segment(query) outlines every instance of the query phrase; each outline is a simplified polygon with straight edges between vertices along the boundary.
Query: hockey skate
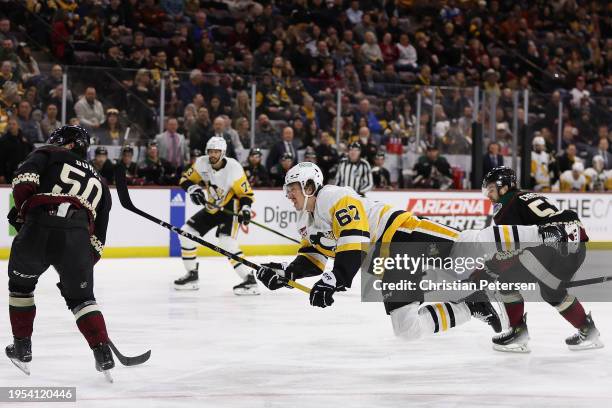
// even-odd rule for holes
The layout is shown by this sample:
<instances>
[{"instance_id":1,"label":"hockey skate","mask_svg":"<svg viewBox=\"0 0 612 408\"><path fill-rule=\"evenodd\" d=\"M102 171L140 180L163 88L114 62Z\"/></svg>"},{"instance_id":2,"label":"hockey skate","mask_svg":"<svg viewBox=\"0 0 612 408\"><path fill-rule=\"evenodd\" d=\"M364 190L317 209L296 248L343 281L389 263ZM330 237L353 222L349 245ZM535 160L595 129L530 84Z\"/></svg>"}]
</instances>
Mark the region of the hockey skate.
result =
<instances>
[{"instance_id":1,"label":"hockey skate","mask_svg":"<svg viewBox=\"0 0 612 408\"><path fill-rule=\"evenodd\" d=\"M187 274L180 278L174 281L175 289L178 290L199 290L199 285L198 266L197 264L194 270L187 272Z\"/></svg>"},{"instance_id":2,"label":"hockey skate","mask_svg":"<svg viewBox=\"0 0 612 408\"><path fill-rule=\"evenodd\" d=\"M28 363L32 360L31 343L31 338L14 338L13 344L7 346L5 350L7 356L13 364L26 374L30 375L29 365Z\"/></svg>"},{"instance_id":3,"label":"hockey skate","mask_svg":"<svg viewBox=\"0 0 612 408\"><path fill-rule=\"evenodd\" d=\"M233 291L235 295L241 296L258 295L260 294L257 283L253 274L249 274L243 282L233 287Z\"/></svg>"},{"instance_id":4,"label":"hockey skate","mask_svg":"<svg viewBox=\"0 0 612 408\"><path fill-rule=\"evenodd\" d=\"M464 301L468 307L472 316L477 319L482 321L490 326L497 333L501 332L501 321L497 312L494 308L485 292L481 291L477 291L465 298Z\"/></svg>"},{"instance_id":5,"label":"hockey skate","mask_svg":"<svg viewBox=\"0 0 612 408\"><path fill-rule=\"evenodd\" d=\"M527 353L531 351L528 346L529 336L526 320L526 313L522 319L519 325L515 327L511 327L505 332L493 337L493 350L504 352Z\"/></svg>"},{"instance_id":6,"label":"hockey skate","mask_svg":"<svg viewBox=\"0 0 612 408\"><path fill-rule=\"evenodd\" d=\"M102 372L107 380L111 383L114 382L110 374L110 369L114 368L115 365L110 347L108 344L100 344L92 349L94 356L95 360L95 364L96 370Z\"/></svg>"},{"instance_id":7,"label":"hockey skate","mask_svg":"<svg viewBox=\"0 0 612 408\"><path fill-rule=\"evenodd\" d=\"M593 321L590 312L586 318L586 324L573 335L567 338L565 341L570 350L576 351L603 348L604 346L600 339L600 334Z\"/></svg>"}]
</instances>

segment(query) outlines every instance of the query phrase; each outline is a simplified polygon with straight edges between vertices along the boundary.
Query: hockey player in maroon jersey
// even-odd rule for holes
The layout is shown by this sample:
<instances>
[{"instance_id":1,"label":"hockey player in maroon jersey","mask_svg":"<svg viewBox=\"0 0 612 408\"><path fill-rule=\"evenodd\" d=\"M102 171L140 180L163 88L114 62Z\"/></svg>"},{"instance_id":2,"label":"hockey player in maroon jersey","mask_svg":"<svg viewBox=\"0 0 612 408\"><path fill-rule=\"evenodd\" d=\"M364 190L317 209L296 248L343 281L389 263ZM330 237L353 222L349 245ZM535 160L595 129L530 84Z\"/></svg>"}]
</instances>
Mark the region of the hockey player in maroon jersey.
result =
<instances>
[{"instance_id":1,"label":"hockey player in maroon jersey","mask_svg":"<svg viewBox=\"0 0 612 408\"><path fill-rule=\"evenodd\" d=\"M39 278L51 265L58 271L60 281L58 285L69 309L73 312L78 327L93 351L96 367L111 381L108 371L114 366L104 318L96 302L93 291L93 266L100 259L105 241L111 201L110 192L95 169L86 160L90 137L86 130L77 126L63 126L52 133L46 145L32 152L16 171L12 184L15 206L9 214L9 222L19 231L12 244L8 269L9 303L9 312L14 342L6 348L6 354L16 366L29 375L28 363L32 360L31 338L36 310L33 293Z\"/></svg>"},{"instance_id":2,"label":"hockey player in maroon jersey","mask_svg":"<svg viewBox=\"0 0 612 408\"><path fill-rule=\"evenodd\" d=\"M586 242L588 238L577 214L569 209L561 211L541 194L518 190L514 171L506 167L497 167L490 171L483 181L483 192L495 205L494 223L498 225L537 225L541 228L560 228L567 232L567 243L562 244L563 248L544 245L507 252L502 252L503 256L496 256L486 265L495 273L499 273L498 281L510 281L522 276L534 277L539 285L542 298L552 306L571 324L579 331L566 339L566 343L571 350L579 350L603 347L598 331L594 324L590 314L586 314L579 300L573 295L569 293L562 283L571 280L582 264L586 255ZM529 352L528 344L529 337L524 310L524 300L519 291L501 291L502 299L508 316L510 329L493 338L494 349L500 351Z\"/></svg>"}]
</instances>

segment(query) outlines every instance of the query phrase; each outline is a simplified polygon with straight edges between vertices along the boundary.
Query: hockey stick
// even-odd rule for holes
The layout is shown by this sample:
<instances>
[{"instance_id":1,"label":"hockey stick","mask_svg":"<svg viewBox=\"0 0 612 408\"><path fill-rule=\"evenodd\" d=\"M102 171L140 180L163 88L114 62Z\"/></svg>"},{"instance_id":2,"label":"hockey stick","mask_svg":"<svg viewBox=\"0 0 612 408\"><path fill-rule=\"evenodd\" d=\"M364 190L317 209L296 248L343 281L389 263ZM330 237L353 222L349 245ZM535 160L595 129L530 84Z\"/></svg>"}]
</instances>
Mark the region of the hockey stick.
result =
<instances>
[{"instance_id":1,"label":"hockey stick","mask_svg":"<svg viewBox=\"0 0 612 408\"><path fill-rule=\"evenodd\" d=\"M134 205L129 195L125 173L118 170L115 174L116 183L115 185L121 205L128 210L137 214L159 225L212 250L255 270L259 270L263 267L241 257L187 232L153 216L141 210ZM292 280L288 280L287 285L300 290L309 294L311 289Z\"/></svg>"},{"instance_id":2,"label":"hockey stick","mask_svg":"<svg viewBox=\"0 0 612 408\"><path fill-rule=\"evenodd\" d=\"M603 277L599 277L579 280L567 282L563 283L562 286L563 287L567 288L594 284L607 282L612 281L612 276L601 276Z\"/></svg>"},{"instance_id":3,"label":"hockey stick","mask_svg":"<svg viewBox=\"0 0 612 408\"><path fill-rule=\"evenodd\" d=\"M251 219L250 223L259 227L263 229L278 235L291 241L299 244L300 242L297 240L279 232L271 228L252 220ZM214 203L207 202L206 206L207 205L218 209L222 211L223 213L237 217L240 215Z\"/></svg>"},{"instance_id":4,"label":"hockey stick","mask_svg":"<svg viewBox=\"0 0 612 408\"><path fill-rule=\"evenodd\" d=\"M151 349L140 355L130 357L125 355L121 354L112 341L109 340L109 345L111 349L117 358L123 365L128 366L132 366L139 365L145 363L149 359L151 354Z\"/></svg>"}]
</instances>

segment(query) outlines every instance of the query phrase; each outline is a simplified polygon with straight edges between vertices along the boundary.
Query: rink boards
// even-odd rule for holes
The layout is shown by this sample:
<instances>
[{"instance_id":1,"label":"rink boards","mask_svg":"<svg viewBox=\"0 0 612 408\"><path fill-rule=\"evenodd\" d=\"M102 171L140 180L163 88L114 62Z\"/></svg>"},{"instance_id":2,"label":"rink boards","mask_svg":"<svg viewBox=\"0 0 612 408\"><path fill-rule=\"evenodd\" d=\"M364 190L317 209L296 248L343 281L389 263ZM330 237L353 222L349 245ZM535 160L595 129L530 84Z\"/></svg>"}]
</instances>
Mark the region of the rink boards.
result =
<instances>
[{"instance_id":1,"label":"rink boards","mask_svg":"<svg viewBox=\"0 0 612 408\"><path fill-rule=\"evenodd\" d=\"M456 191L450 192L405 190L401 191L377 191L368 193L368 197L408 210L459 229L482 229L491 222L494 206L478 191ZM111 188L113 201L104 257L154 257L177 256L181 253L177 238L168 231L123 209L120 205L115 190ZM572 209L577 211L585 226L594 247L612 247L612 194L560 193L551 193L547 196L562 209ZM132 188L131 193L135 205L155 216L180 227L197 209L181 189L159 188ZM282 190L256 190L253 208L255 220L294 238L298 238L296 225L299 215L284 196ZM295 253L296 245L275 234L251 225L238 232L239 241L246 255L281 255ZM0 260L8 257L10 245L15 232L8 224L5 216L11 205L10 188L2 187L0 193ZM212 242L217 242L212 232L205 237ZM201 248L201 255L212 254Z\"/></svg>"}]
</instances>

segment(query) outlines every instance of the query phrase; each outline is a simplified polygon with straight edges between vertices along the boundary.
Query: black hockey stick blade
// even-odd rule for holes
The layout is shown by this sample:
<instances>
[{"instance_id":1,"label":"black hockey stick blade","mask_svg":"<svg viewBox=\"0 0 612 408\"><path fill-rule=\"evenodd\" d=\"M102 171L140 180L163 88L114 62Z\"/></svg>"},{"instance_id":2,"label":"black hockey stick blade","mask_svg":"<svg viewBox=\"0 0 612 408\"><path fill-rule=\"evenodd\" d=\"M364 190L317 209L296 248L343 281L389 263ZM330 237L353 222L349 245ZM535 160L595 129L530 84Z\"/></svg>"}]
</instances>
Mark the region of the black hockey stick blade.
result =
<instances>
[{"instance_id":1,"label":"black hockey stick blade","mask_svg":"<svg viewBox=\"0 0 612 408\"><path fill-rule=\"evenodd\" d=\"M109 345L111 349L119 361L125 366L133 366L142 364L146 362L150 358L151 354L151 349L140 355L130 357L125 355L121 354L112 341L109 340Z\"/></svg>"},{"instance_id":2,"label":"black hockey stick blade","mask_svg":"<svg viewBox=\"0 0 612 408\"><path fill-rule=\"evenodd\" d=\"M607 282L612 281L612 276L604 276L600 277L586 279L566 282L562 284L562 287L568 288L573 287L603 283Z\"/></svg>"}]
</instances>

